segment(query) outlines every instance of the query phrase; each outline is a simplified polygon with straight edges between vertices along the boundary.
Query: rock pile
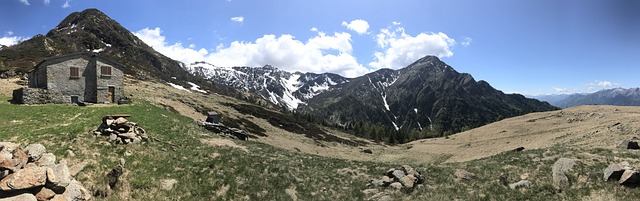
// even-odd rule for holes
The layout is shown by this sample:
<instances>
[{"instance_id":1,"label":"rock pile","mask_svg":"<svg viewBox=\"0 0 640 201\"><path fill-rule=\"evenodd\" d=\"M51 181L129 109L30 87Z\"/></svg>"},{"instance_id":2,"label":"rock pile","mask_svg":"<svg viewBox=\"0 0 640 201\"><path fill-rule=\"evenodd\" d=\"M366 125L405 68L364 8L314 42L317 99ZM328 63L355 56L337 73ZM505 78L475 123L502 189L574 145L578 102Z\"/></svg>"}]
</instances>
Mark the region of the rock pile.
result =
<instances>
[{"instance_id":1,"label":"rock pile","mask_svg":"<svg viewBox=\"0 0 640 201\"><path fill-rule=\"evenodd\" d=\"M401 189L412 189L425 182L425 178L421 174L420 172L415 170L411 167L406 165L404 165L399 168L393 168L388 170L381 179L373 179L369 181L369 186L380 187L389 187L400 190Z\"/></svg>"},{"instance_id":2,"label":"rock pile","mask_svg":"<svg viewBox=\"0 0 640 201\"><path fill-rule=\"evenodd\" d=\"M23 149L17 144L6 142L0 142L0 200L87 200L91 198L91 194L83 187L81 183L73 178L67 165L65 160L61 160L55 165L56 157L54 154L46 152L46 148L40 144L33 144L29 145Z\"/></svg>"},{"instance_id":3,"label":"rock pile","mask_svg":"<svg viewBox=\"0 0 640 201\"><path fill-rule=\"evenodd\" d=\"M620 185L632 187L636 187L640 185L640 173L637 168L631 167L628 162L623 162L619 163L611 164L603 170L604 176L604 181L617 181Z\"/></svg>"},{"instance_id":4,"label":"rock pile","mask_svg":"<svg viewBox=\"0 0 640 201\"><path fill-rule=\"evenodd\" d=\"M243 140L248 140L249 137L255 137L250 133L241 129L226 126L226 125L219 123L212 123L204 121L197 121L198 125L203 127L208 130L216 133L219 135L236 139Z\"/></svg>"},{"instance_id":5,"label":"rock pile","mask_svg":"<svg viewBox=\"0 0 640 201\"><path fill-rule=\"evenodd\" d=\"M126 119L130 115L105 115L103 119L102 123L94 133L95 136L109 136L109 141L110 141L116 144L127 144L145 142L149 141L149 136L143 128L137 125L137 123L131 122Z\"/></svg>"}]
</instances>

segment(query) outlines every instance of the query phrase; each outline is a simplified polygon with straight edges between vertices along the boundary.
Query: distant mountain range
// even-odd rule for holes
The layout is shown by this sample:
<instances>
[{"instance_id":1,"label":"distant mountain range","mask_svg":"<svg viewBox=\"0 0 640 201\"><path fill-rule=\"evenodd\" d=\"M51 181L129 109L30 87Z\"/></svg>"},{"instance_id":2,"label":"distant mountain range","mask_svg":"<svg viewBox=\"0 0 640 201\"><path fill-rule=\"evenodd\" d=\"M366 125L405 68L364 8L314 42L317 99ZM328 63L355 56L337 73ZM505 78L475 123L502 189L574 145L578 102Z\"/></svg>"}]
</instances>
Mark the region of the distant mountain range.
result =
<instances>
[{"instance_id":1,"label":"distant mountain range","mask_svg":"<svg viewBox=\"0 0 640 201\"><path fill-rule=\"evenodd\" d=\"M190 72L202 76L215 83L222 84L259 95L275 104L322 123L360 131L359 133L373 133L362 127L380 127L381 132L407 132L430 133L456 132L486 124L500 119L533 112L558 109L548 104L516 94L506 94L493 88L485 81L475 81L471 75L458 72L434 56L427 56L400 70L383 69L355 78L346 78L336 74L327 73L321 74L296 72L292 73L267 65L262 67L219 67L203 62L197 62L183 67Z\"/></svg>"},{"instance_id":2,"label":"distant mountain range","mask_svg":"<svg viewBox=\"0 0 640 201\"><path fill-rule=\"evenodd\" d=\"M319 94L329 90L337 85L349 82L351 79L336 74L328 73L319 74L313 73L289 72L267 65L260 67L220 67L204 62L196 62L188 65L183 65L184 68L195 75L204 77L215 83L222 84L252 93L257 94L266 100L289 110L295 110L302 104L306 104L307 101Z\"/></svg>"},{"instance_id":3,"label":"distant mountain range","mask_svg":"<svg viewBox=\"0 0 640 201\"><path fill-rule=\"evenodd\" d=\"M575 94L544 95L540 96L530 96L531 98L535 98L542 101L545 101L557 107L565 108L583 105L607 105L630 106L640 106L640 88L631 88L627 89L621 88L615 88L613 89L605 89L593 93Z\"/></svg>"}]
</instances>

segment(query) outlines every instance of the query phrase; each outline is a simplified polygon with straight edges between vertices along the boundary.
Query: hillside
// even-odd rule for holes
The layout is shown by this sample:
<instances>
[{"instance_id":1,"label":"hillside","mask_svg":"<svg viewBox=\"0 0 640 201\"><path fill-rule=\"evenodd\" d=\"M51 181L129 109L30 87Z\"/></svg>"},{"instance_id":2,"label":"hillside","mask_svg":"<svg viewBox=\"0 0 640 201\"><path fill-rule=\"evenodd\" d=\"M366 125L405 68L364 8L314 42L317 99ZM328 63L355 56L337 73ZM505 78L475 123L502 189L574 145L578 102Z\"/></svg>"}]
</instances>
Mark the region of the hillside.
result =
<instances>
[{"instance_id":1,"label":"hillside","mask_svg":"<svg viewBox=\"0 0 640 201\"><path fill-rule=\"evenodd\" d=\"M261 117L241 113L227 104L234 101L223 96L209 95L176 89L161 83L127 79L128 92L134 95L134 105L98 105L87 107L64 105L12 105L5 101L0 103L1 120L0 138L22 144L43 143L60 159L64 158L72 165L84 162L89 163L77 177L89 189L99 188L104 176L121 158L125 160L126 172L119 187L104 199L161 200L239 199L262 200L310 199L323 200L362 200L375 197L367 183L371 178L377 178L389 168L409 165L421 171L428 180L423 186L410 191L396 191L380 187L374 189L395 200L448 200L452 199L473 200L479 199L498 200L528 199L535 200L569 199L623 200L640 195L637 191L616 184L602 181L602 169L612 162L628 161L637 165L638 151L615 149L617 140L632 139L640 134L640 125L635 121L640 115L640 107L587 106L558 111L534 113L500 121L448 137L416 141L398 146L370 143L354 146L341 143L313 140L300 134L284 131ZM245 142L219 137L196 126L193 119L205 118L196 111L202 106L214 108L230 119L249 119L265 131L266 135ZM89 132L96 128L103 114L124 113L133 115L130 119L146 129L155 141L137 145L104 145L104 138L94 136ZM577 159L578 163L570 173L570 186L561 190L554 186L551 168L556 160L561 157ZM534 184L521 190L512 190L498 182L499 175L507 175L505 182L514 183L525 177ZM475 174L471 181L459 180L454 174L460 168ZM178 182L172 190L163 190L161 184L164 179L174 179ZM510 151L519 146L526 148L520 152ZM373 154L363 153L362 149L370 149ZM71 149L76 156L65 155ZM204 102L210 105L194 104ZM341 135L335 131L328 132Z\"/></svg>"}]
</instances>

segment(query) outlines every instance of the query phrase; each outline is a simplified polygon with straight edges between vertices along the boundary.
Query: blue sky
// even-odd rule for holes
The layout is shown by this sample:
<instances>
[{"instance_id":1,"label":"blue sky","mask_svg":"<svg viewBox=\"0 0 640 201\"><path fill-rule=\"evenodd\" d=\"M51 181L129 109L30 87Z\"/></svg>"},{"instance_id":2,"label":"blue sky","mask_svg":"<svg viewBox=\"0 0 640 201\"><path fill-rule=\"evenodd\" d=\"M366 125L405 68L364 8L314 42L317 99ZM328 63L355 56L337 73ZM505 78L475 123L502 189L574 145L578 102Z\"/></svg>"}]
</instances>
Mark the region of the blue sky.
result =
<instances>
[{"instance_id":1,"label":"blue sky","mask_svg":"<svg viewBox=\"0 0 640 201\"><path fill-rule=\"evenodd\" d=\"M640 87L640 1L634 0L609 1L605 0L562 0L444 1L412 0L378 1L364 0L340 1L264 0L192 0L188 1L168 0L1 0L0 6L0 44L10 45L38 34L45 34L71 13L89 8L98 8L159 51L172 58L186 63L203 60L218 66L251 65L258 66L268 64L291 71L332 72L352 77L381 68L402 68L424 55L436 55L460 72L470 73L478 80L485 80L500 90L531 95L586 92L615 87Z\"/></svg>"}]
</instances>

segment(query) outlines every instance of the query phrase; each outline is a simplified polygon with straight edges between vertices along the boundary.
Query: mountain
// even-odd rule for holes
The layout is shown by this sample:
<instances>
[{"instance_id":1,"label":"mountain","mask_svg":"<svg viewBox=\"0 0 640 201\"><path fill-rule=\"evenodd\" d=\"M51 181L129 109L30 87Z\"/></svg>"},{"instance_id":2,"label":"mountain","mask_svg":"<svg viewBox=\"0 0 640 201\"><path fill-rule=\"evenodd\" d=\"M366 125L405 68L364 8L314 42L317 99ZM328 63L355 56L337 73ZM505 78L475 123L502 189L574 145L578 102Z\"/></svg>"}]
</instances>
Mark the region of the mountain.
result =
<instances>
[{"instance_id":1,"label":"mountain","mask_svg":"<svg viewBox=\"0 0 640 201\"><path fill-rule=\"evenodd\" d=\"M225 85L261 96L262 98L288 110L295 110L298 106L306 104L306 101L321 93L331 90L334 86L349 82L351 79L343 77L337 74L327 73L318 74L314 73L289 72L267 65L260 67L220 67L204 62L196 62L191 64L182 66L187 70L197 76L205 77L214 83Z\"/></svg>"},{"instance_id":2,"label":"mountain","mask_svg":"<svg viewBox=\"0 0 640 201\"><path fill-rule=\"evenodd\" d=\"M531 98L550 103L551 105L558 106L556 103L565 99L573 95L579 95L577 94L552 94L548 95L527 95L528 98Z\"/></svg>"},{"instance_id":3,"label":"mountain","mask_svg":"<svg viewBox=\"0 0 640 201\"><path fill-rule=\"evenodd\" d=\"M629 106L640 106L640 88L631 88L627 89L619 88L612 89L606 89L598 91L593 93L585 94L574 94L568 95L564 98L550 103L553 105L564 108L572 107L582 105L606 105Z\"/></svg>"},{"instance_id":4,"label":"mountain","mask_svg":"<svg viewBox=\"0 0 640 201\"><path fill-rule=\"evenodd\" d=\"M193 75L184 69L180 63L167 57L156 51L114 20L97 9L87 9L81 12L74 12L69 15L45 35L37 35L16 45L0 49L0 62L9 70L13 70L19 73L25 73L31 70L34 66L45 58L71 53L82 52L92 52L108 57L125 65L125 73L139 79L161 80L165 82L172 82L186 86L191 86L186 82L192 82L206 89L229 95L236 95L237 91L223 85L216 86Z\"/></svg>"},{"instance_id":5,"label":"mountain","mask_svg":"<svg viewBox=\"0 0 640 201\"><path fill-rule=\"evenodd\" d=\"M434 56L427 56L416 61L405 68L397 70L382 69L354 79L347 83L341 85L337 85L334 89L318 95L308 101L308 104L298 109L301 113L314 116L329 124L355 129L365 136L379 131L367 131L367 127L374 125L385 125L384 133L388 133L391 128L401 134L414 135L419 136L400 136L399 141L424 137L428 135L458 132L490 123L501 119L533 112L546 111L558 109L548 104L516 94L506 94L493 88L486 81L475 81L471 75L466 73L460 73Z\"/></svg>"}]
</instances>

